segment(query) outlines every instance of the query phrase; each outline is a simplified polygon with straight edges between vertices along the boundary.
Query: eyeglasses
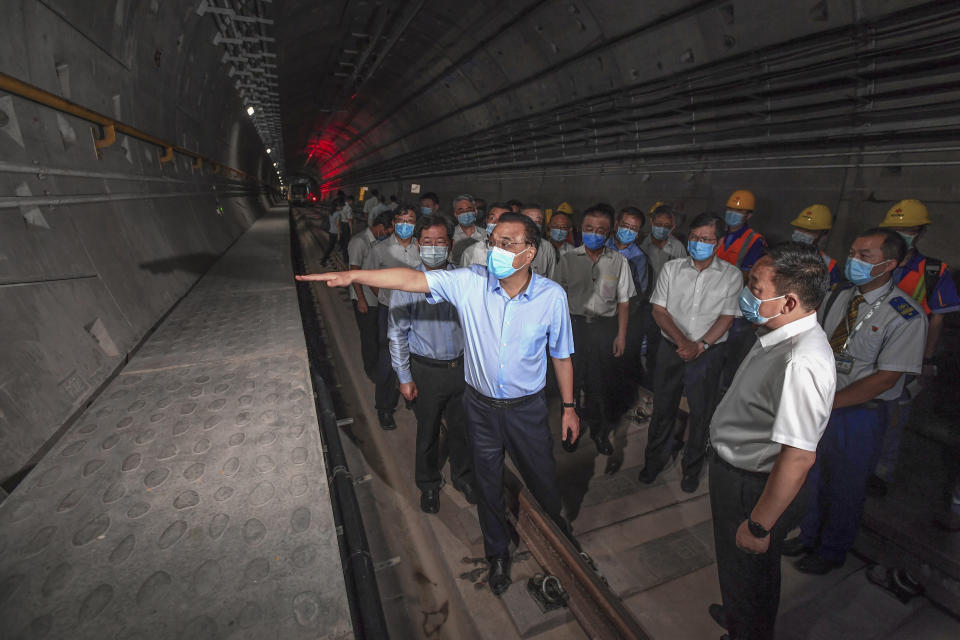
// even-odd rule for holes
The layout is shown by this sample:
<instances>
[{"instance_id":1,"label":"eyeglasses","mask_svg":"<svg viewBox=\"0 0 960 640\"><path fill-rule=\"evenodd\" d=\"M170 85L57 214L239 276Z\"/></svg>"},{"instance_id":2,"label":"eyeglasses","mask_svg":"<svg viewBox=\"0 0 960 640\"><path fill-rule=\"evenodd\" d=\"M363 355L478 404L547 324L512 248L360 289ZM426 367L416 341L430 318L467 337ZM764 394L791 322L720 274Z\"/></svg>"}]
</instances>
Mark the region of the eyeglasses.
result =
<instances>
[{"instance_id":1,"label":"eyeglasses","mask_svg":"<svg viewBox=\"0 0 960 640\"><path fill-rule=\"evenodd\" d=\"M497 247L513 253L518 253L523 250L523 247L527 245L532 245L532 243L528 241L511 241L506 239L496 240L489 237L485 242L487 250Z\"/></svg>"},{"instance_id":2,"label":"eyeglasses","mask_svg":"<svg viewBox=\"0 0 960 640\"><path fill-rule=\"evenodd\" d=\"M688 240L702 242L708 244L716 244L717 240L716 237L701 236L697 236L691 233L688 237Z\"/></svg>"},{"instance_id":3,"label":"eyeglasses","mask_svg":"<svg viewBox=\"0 0 960 640\"><path fill-rule=\"evenodd\" d=\"M449 246L448 240L444 238L436 239L437 240L429 239L421 240L418 244L422 247L433 246L441 246L445 247Z\"/></svg>"}]
</instances>

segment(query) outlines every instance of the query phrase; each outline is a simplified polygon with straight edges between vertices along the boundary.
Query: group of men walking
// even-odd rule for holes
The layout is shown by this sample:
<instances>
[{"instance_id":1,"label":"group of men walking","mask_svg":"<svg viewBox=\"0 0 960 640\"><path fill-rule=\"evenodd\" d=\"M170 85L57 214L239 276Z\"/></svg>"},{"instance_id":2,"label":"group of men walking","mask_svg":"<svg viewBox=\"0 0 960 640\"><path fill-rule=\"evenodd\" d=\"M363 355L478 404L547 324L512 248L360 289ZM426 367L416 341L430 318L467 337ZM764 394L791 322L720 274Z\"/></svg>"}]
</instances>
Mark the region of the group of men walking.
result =
<instances>
[{"instance_id":1,"label":"group of men walking","mask_svg":"<svg viewBox=\"0 0 960 640\"><path fill-rule=\"evenodd\" d=\"M889 481L902 424L890 420L905 398L905 375L931 376L936 334L927 330L960 305L946 265L920 255L915 242L931 222L924 204L910 199L893 206L882 224L858 235L843 266L819 250L833 220L825 205L812 205L796 216L791 242L771 248L750 225L756 198L747 190L730 196L724 216L702 213L690 222L685 244L675 235L677 213L662 202L651 208L649 232L641 238L647 215L637 208L588 207L574 226L572 208L564 202L551 216L538 204L492 203L485 210L468 194L453 199L453 216L443 215L435 194L424 194L419 207L404 204L378 213L348 244L349 271L301 277L350 287L361 339L364 370L376 385L376 405L381 428L396 428L392 415L400 394L412 404L418 421L416 475L422 511L436 513L443 481L439 441L445 425L453 486L478 507L492 591L499 595L510 585L509 539L503 495L504 451L509 453L534 497L565 532L571 531L561 512L546 391L555 384L561 403L561 437L569 450L577 445L582 419L601 455L614 452L609 436L623 408L624 380L652 384L654 403L641 482L654 482L678 450L676 420L682 394L688 399L689 415L681 463L681 490L695 492L708 460L722 603L709 611L733 638L771 638L778 603L780 554L800 555L799 570L820 574L840 565L852 545L870 478L875 487ZM800 538L784 540L786 533L802 522Z\"/></svg>"}]
</instances>

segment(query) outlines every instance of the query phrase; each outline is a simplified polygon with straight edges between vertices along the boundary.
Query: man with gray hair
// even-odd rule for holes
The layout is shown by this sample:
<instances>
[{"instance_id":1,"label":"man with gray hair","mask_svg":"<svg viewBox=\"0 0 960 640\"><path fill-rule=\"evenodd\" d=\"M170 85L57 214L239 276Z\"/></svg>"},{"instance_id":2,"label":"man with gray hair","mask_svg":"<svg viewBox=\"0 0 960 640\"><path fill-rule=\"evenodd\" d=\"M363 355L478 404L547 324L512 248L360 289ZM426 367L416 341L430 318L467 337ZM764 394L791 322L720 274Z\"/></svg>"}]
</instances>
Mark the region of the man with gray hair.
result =
<instances>
[{"instance_id":1,"label":"man with gray hair","mask_svg":"<svg viewBox=\"0 0 960 640\"><path fill-rule=\"evenodd\" d=\"M478 213L476 202L470 194L462 194L453 199L453 209L457 224L453 237L453 245L451 253L451 260L452 264L458 264L465 250L472 245L483 242L486 238L486 232L476 226Z\"/></svg>"},{"instance_id":2,"label":"man with gray hair","mask_svg":"<svg viewBox=\"0 0 960 640\"><path fill-rule=\"evenodd\" d=\"M553 279L554 273L558 260L557 252L550 242L543 242L532 265L533 272L548 278ZM532 220L537 227L541 234L544 234L544 211L541 205L533 203L526 203L520 206L520 212Z\"/></svg>"}]
</instances>

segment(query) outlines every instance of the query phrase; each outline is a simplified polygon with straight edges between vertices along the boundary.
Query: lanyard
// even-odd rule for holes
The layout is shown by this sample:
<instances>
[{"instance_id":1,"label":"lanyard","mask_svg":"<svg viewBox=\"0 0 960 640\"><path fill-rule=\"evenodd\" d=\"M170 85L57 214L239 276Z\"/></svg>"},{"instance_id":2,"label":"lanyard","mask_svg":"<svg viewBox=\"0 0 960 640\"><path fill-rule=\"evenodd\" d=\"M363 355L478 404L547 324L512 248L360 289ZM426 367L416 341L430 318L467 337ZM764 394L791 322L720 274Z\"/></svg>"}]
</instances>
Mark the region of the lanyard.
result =
<instances>
[{"instance_id":1,"label":"lanyard","mask_svg":"<svg viewBox=\"0 0 960 640\"><path fill-rule=\"evenodd\" d=\"M848 333L846 340L841 350L842 352L846 352L849 342L861 328L867 320L869 320L876 311L896 287L891 284L890 288L876 302L872 304L867 314L861 317L855 326L851 330L849 322L849 310L845 317L845 322L847 327Z\"/></svg>"}]
</instances>

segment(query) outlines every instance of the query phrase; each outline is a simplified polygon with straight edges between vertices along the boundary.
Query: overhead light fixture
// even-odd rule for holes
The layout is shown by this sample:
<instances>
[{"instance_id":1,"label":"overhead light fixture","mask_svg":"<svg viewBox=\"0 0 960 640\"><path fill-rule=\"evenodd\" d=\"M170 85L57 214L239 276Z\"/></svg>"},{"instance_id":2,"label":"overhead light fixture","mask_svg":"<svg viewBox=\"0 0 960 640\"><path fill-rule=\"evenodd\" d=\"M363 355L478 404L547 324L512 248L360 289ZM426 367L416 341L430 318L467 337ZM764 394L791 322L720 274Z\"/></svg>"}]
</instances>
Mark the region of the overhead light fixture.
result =
<instances>
[{"instance_id":1,"label":"overhead light fixture","mask_svg":"<svg viewBox=\"0 0 960 640\"><path fill-rule=\"evenodd\" d=\"M249 116L253 116L255 112L255 111L254 107L250 106L248 106L246 110L246 111Z\"/></svg>"},{"instance_id":2,"label":"overhead light fixture","mask_svg":"<svg viewBox=\"0 0 960 640\"><path fill-rule=\"evenodd\" d=\"M274 168L275 167L278 167L278 163L274 162L276 163L273 163Z\"/></svg>"},{"instance_id":3,"label":"overhead light fixture","mask_svg":"<svg viewBox=\"0 0 960 640\"><path fill-rule=\"evenodd\" d=\"M266 153L270 154L272 151L272 149L271 148L267 148L266 151Z\"/></svg>"}]
</instances>

